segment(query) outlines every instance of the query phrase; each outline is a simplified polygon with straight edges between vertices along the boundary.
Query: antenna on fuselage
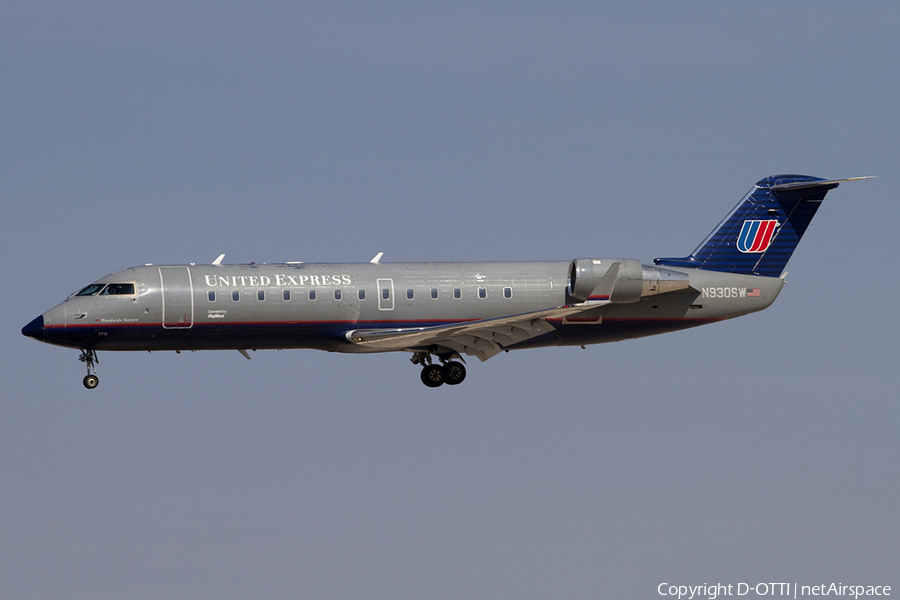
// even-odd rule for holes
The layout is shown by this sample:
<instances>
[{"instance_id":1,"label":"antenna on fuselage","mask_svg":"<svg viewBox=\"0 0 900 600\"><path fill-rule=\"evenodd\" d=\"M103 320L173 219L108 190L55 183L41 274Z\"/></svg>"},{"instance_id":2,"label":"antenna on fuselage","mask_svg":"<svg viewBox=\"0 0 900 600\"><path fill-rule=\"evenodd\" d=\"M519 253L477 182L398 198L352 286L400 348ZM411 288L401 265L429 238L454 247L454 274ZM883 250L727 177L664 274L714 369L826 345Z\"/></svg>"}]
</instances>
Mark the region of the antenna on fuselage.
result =
<instances>
[{"instance_id":1,"label":"antenna on fuselage","mask_svg":"<svg viewBox=\"0 0 900 600\"><path fill-rule=\"evenodd\" d=\"M218 256L212 263L212 265L217 266L221 266L222 260L224 259L225 255L224 253Z\"/></svg>"},{"instance_id":2,"label":"antenna on fuselage","mask_svg":"<svg viewBox=\"0 0 900 600\"><path fill-rule=\"evenodd\" d=\"M375 264L379 264L380 260L385 252L380 252L374 256L370 261L370 263Z\"/></svg>"}]
</instances>

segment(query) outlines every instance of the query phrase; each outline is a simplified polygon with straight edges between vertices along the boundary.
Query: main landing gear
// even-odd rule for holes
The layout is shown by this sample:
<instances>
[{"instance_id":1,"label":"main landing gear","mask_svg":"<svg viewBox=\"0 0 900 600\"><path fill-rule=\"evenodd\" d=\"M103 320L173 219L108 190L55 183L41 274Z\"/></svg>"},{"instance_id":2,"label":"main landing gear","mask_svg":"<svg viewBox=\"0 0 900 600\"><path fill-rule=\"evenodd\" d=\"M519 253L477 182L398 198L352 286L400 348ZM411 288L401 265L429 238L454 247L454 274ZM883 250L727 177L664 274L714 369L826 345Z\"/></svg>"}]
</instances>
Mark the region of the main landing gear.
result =
<instances>
[{"instance_id":1,"label":"main landing gear","mask_svg":"<svg viewBox=\"0 0 900 600\"><path fill-rule=\"evenodd\" d=\"M446 383L448 385L456 385L462 382L466 376L466 370L464 365L460 362L454 361L449 359L460 356L456 354L446 357L437 355L443 364L439 365L432 362L431 354L427 352L416 352L410 361L415 364L419 364L423 366L421 373L421 380L426 386L434 388Z\"/></svg>"},{"instance_id":2,"label":"main landing gear","mask_svg":"<svg viewBox=\"0 0 900 600\"><path fill-rule=\"evenodd\" d=\"M88 389L93 389L97 387L99 383L99 379L96 374L96 368L95 364L100 362L95 352L91 349L84 349L79 357L80 361L85 363L87 368L87 374L83 380L83 385Z\"/></svg>"}]
</instances>

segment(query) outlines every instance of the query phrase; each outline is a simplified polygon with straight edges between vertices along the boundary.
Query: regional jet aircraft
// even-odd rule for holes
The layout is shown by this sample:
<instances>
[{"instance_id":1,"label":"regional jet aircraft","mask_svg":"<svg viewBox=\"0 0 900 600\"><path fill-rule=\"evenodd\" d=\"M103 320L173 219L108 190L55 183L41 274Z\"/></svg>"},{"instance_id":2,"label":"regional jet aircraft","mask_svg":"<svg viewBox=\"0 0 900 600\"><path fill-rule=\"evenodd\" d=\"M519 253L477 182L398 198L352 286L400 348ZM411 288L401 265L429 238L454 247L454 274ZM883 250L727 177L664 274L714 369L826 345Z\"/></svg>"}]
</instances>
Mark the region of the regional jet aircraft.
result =
<instances>
[{"instance_id":1,"label":"regional jet aircraft","mask_svg":"<svg viewBox=\"0 0 900 600\"><path fill-rule=\"evenodd\" d=\"M466 376L463 354L485 360L510 349L550 346L582 346L664 333L728 319L768 308L782 290L784 268L828 191L843 182L866 178L831 180L799 175L777 175L760 180L690 256L682 258L657 258L651 266L626 258L585 258L555 262L380 263L381 253L368 263L223 264L221 255L210 265L143 265L112 273L81 289L25 326L21 333L40 341L81 350L80 360L86 364L85 388L97 387L97 351L235 349L249 359L247 350L301 348L353 353L401 351L411 354L412 363L421 366L421 380L428 387L460 384Z\"/></svg>"}]
</instances>

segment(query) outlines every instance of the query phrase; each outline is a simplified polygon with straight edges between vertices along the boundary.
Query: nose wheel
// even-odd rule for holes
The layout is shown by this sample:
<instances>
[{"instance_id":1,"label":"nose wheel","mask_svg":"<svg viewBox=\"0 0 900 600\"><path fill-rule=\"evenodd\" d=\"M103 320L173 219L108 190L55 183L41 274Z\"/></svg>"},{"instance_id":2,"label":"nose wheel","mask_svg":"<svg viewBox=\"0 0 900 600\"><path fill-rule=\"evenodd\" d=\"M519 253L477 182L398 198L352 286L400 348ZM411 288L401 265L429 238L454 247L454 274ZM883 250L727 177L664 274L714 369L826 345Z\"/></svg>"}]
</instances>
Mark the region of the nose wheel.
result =
<instances>
[{"instance_id":1,"label":"nose wheel","mask_svg":"<svg viewBox=\"0 0 900 600\"><path fill-rule=\"evenodd\" d=\"M78 359L85 364L87 369L87 375L84 377L83 382L84 387L88 389L93 389L97 387L99 383L99 379L96 373L96 364L100 362L95 352L91 349L84 349Z\"/></svg>"}]
</instances>

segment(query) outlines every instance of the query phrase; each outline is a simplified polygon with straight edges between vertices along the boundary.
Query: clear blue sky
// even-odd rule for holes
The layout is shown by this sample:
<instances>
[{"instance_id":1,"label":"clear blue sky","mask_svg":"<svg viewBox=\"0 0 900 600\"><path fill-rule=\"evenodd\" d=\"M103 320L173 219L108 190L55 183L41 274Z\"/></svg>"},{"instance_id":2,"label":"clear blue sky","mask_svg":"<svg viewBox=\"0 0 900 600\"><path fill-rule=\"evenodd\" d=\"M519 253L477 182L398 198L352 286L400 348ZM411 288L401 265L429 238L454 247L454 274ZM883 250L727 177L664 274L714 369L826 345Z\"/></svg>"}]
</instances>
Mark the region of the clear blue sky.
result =
<instances>
[{"instance_id":1,"label":"clear blue sky","mask_svg":"<svg viewBox=\"0 0 900 600\"><path fill-rule=\"evenodd\" d=\"M493 598L656 598L657 585L779 581L900 586L896 551L900 537L898 284L893 265L900 214L896 194L900 132L900 5L894 2L633 3L620 7L594 2L519 3L483 1L459 3L5 2L0 10L0 242L4 285L0 435L0 598ZM100 388L85 391L77 353L22 338L20 327L70 293L104 274L135 264L209 262L224 251L227 262L364 261L384 250L384 260L524 260L685 255L762 176L792 172L830 178L879 175L831 192L789 265L788 285L770 310L741 319L660 337L600 346L515 352L470 365L466 384L426 390L406 355L346 356L308 351L257 352L249 362L236 352L100 354Z\"/></svg>"}]
</instances>

